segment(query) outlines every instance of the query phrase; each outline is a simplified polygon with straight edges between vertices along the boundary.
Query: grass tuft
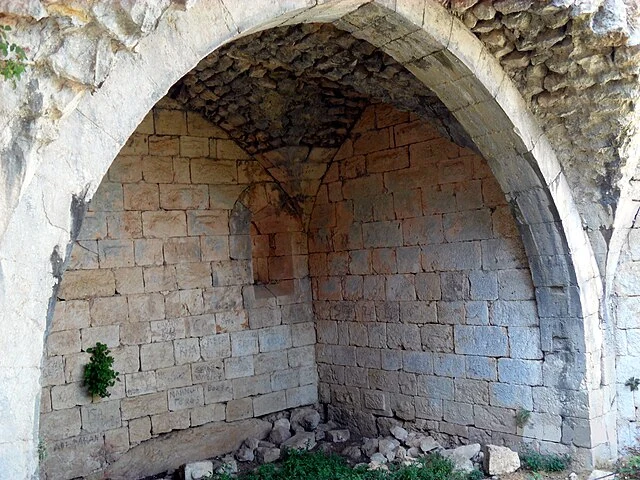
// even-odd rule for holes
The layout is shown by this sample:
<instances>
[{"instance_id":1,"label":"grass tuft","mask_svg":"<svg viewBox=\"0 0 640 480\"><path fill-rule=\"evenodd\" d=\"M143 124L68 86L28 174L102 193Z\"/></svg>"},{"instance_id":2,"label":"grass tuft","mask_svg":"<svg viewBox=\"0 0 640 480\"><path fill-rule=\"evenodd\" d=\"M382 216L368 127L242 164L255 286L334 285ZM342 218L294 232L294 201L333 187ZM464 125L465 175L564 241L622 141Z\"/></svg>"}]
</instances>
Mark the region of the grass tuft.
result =
<instances>
[{"instance_id":1,"label":"grass tuft","mask_svg":"<svg viewBox=\"0 0 640 480\"><path fill-rule=\"evenodd\" d=\"M523 467L534 472L559 472L567 469L570 463L570 459L567 455L545 454L540 453L533 450L527 450L520 454L520 459Z\"/></svg>"}]
</instances>

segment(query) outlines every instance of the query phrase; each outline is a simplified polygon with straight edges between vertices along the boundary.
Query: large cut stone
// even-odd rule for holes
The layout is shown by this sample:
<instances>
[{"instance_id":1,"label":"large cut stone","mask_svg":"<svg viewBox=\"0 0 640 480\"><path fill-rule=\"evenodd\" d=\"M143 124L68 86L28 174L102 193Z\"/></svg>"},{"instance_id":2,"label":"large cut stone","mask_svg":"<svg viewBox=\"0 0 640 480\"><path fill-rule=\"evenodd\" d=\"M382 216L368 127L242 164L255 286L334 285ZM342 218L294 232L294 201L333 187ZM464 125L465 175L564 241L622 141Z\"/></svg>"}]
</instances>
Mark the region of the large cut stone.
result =
<instances>
[{"instance_id":1,"label":"large cut stone","mask_svg":"<svg viewBox=\"0 0 640 480\"><path fill-rule=\"evenodd\" d=\"M146 441L131 449L105 471L105 476L113 480L126 480L134 478L141 478L174 469L185 463L221 455L234 451L239 448L245 438L251 437L258 438L264 438L269 432L271 428L271 423L256 419L249 419L241 421L229 423L224 422L212 423L186 430L175 431Z\"/></svg>"},{"instance_id":2,"label":"large cut stone","mask_svg":"<svg viewBox=\"0 0 640 480\"><path fill-rule=\"evenodd\" d=\"M486 448L485 460L484 458L486 472L490 475L501 475L514 472L520 468L520 460L518 454L507 447L492 445L487 445Z\"/></svg>"}]
</instances>

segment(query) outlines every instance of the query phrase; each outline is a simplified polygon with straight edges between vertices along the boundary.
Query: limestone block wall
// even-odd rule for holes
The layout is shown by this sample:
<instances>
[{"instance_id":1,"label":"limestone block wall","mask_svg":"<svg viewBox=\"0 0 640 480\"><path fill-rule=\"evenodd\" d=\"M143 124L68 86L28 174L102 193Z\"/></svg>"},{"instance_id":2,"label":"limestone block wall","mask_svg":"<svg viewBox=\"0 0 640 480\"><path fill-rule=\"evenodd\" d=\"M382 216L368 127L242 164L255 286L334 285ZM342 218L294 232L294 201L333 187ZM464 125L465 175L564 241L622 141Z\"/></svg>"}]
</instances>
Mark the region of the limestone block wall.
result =
<instances>
[{"instance_id":1,"label":"limestone block wall","mask_svg":"<svg viewBox=\"0 0 640 480\"><path fill-rule=\"evenodd\" d=\"M410 115L381 104L367 110L336 157L321 186L311 220L309 242L309 263L317 322L317 353L321 401L328 404L331 415L367 435L386 430L392 422L409 421L454 440L468 439L514 445L535 439L544 449L560 449L562 418L550 407L553 391L545 387L539 321L529 268L515 223L505 198L484 159L442 138L434 128ZM516 413L520 408L534 412L524 430L516 426Z\"/></svg>"},{"instance_id":2,"label":"limestone block wall","mask_svg":"<svg viewBox=\"0 0 640 480\"><path fill-rule=\"evenodd\" d=\"M196 115L165 103L148 114L116 159L91 202L58 295L53 321L49 328L43 365L40 435L47 452L42 478L71 478L104 468L139 443L169 432L219 421L231 422L317 401L317 378L315 362L315 339L309 280L280 275L290 289L259 294L254 284L249 223L242 235L230 218L246 191L264 190L272 179L221 131ZM120 378L107 399L91 399L82 385L83 368L90 358L86 350L100 341L110 346ZM251 221L253 204L245 201L246 220ZM296 251L298 260L306 257L306 248Z\"/></svg>"},{"instance_id":3,"label":"limestone block wall","mask_svg":"<svg viewBox=\"0 0 640 480\"><path fill-rule=\"evenodd\" d=\"M637 446L639 441L638 423L640 419L640 390L632 391L625 384L631 377L640 378L640 285L637 278L640 273L640 224L636 218L633 227L630 231L620 259L620 264L616 275L611 298L611 303L615 325L615 339L610 339L612 344L615 340L616 368L617 423L618 445L621 449L632 445Z\"/></svg>"}]
</instances>

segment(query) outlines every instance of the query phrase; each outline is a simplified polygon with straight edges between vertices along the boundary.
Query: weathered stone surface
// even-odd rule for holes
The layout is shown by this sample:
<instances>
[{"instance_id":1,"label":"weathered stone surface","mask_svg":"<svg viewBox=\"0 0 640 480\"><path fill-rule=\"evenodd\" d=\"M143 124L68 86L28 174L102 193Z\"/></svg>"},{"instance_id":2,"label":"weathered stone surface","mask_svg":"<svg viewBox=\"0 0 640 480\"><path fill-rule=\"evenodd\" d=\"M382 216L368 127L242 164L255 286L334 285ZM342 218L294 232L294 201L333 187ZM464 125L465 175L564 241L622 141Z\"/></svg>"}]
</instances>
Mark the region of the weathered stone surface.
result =
<instances>
[{"instance_id":1,"label":"weathered stone surface","mask_svg":"<svg viewBox=\"0 0 640 480\"><path fill-rule=\"evenodd\" d=\"M485 470L491 475L502 475L514 472L520 467L520 460L518 454L507 447L492 445L487 445L486 448L484 460Z\"/></svg>"},{"instance_id":2,"label":"weathered stone surface","mask_svg":"<svg viewBox=\"0 0 640 480\"><path fill-rule=\"evenodd\" d=\"M283 441L282 447L300 450L310 450L314 448L316 444L315 434L312 432L299 432L284 442Z\"/></svg>"},{"instance_id":3,"label":"weathered stone surface","mask_svg":"<svg viewBox=\"0 0 640 480\"><path fill-rule=\"evenodd\" d=\"M229 423L223 422L213 423L186 430L177 431L146 441L130 450L108 468L106 473L110 478L123 480L153 475L168 470L185 463L199 458L203 459L233 451L240 447L243 438L252 437L262 438L268 434L272 424L256 419L252 419Z\"/></svg>"}]
</instances>

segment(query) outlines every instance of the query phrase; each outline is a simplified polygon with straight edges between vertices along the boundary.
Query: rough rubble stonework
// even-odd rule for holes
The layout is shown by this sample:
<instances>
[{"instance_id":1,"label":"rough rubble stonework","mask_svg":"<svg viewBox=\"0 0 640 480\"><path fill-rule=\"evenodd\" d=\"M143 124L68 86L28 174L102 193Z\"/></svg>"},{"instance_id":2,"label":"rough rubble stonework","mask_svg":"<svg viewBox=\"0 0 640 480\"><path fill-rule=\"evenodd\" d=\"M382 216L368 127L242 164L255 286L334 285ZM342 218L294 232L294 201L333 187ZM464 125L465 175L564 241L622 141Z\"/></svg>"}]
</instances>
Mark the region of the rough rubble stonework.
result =
<instances>
[{"instance_id":1,"label":"rough rubble stonework","mask_svg":"<svg viewBox=\"0 0 640 480\"><path fill-rule=\"evenodd\" d=\"M44 333L54 311L48 309L70 254L69 242L77 235L84 205L94 194L106 170L144 116L169 88L217 47L239 35L300 22L329 23L382 49L435 93L481 150L512 206L525 247L533 281L543 343L552 349L544 355L549 374L557 383L566 379L558 374L569 361L581 366L589 420L568 421L561 438L575 438L574 431L586 436L579 442L585 464L616 454L615 418L626 428L621 444L633 436L635 414L622 399L623 356L633 356L612 323L628 317L634 296L631 288L602 289L613 285L619 249L627 256L627 230L635 216L633 175L636 167L637 38L638 12L633 0L465 1L460 2L333 0L321 3L299 0L284 3L262 0L246 4L221 0L102 2L55 2L31 0L1 2L2 22L12 26L15 40L28 48L33 63L15 89L7 82L0 82L0 186L0 324L13 334L0 338L0 418L0 474L12 478L36 477L37 411ZM304 223L312 217L312 196L323 176L317 168L309 180L268 172L283 190L300 202ZM634 284L635 269L627 266L619 282ZM549 399L551 410L568 399L562 396ZM618 369L615 356L606 349L616 338ZM265 152L285 157L293 152ZM144 432L144 420L133 424ZM597 259L600 275L591 267Z\"/></svg>"}]
</instances>

